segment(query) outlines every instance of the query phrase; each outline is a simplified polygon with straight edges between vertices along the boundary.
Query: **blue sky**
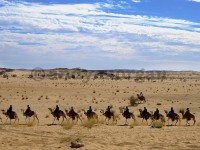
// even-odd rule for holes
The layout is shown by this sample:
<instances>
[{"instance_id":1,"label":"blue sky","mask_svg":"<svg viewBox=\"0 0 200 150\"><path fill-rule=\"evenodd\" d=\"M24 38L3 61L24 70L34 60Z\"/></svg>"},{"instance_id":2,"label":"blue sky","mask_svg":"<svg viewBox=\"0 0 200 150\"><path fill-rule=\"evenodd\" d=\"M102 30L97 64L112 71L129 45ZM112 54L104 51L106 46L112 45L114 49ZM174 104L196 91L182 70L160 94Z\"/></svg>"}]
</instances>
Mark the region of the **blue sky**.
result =
<instances>
[{"instance_id":1,"label":"blue sky","mask_svg":"<svg viewBox=\"0 0 200 150\"><path fill-rule=\"evenodd\" d=\"M55 68L59 67L72 68L77 67L89 69L139 69L143 68L147 70L195 70L200 71L200 0L111 0L18 0L0 0L0 67L21 68L26 68L31 69L36 67L49 68Z\"/></svg>"}]
</instances>

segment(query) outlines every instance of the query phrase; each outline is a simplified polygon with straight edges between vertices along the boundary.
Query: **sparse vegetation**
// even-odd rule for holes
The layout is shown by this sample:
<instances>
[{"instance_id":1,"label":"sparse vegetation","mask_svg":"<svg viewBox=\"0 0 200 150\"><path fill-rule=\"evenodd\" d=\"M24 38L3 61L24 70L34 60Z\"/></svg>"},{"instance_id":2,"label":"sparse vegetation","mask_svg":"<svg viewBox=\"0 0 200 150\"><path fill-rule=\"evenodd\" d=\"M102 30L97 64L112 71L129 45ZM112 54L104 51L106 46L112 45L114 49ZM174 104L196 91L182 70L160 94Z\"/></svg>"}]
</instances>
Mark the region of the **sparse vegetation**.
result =
<instances>
[{"instance_id":1,"label":"sparse vegetation","mask_svg":"<svg viewBox=\"0 0 200 150\"><path fill-rule=\"evenodd\" d=\"M91 128L98 122L94 119L89 119L91 120L87 120L83 122L83 126L89 128Z\"/></svg>"},{"instance_id":2,"label":"sparse vegetation","mask_svg":"<svg viewBox=\"0 0 200 150\"><path fill-rule=\"evenodd\" d=\"M27 125L27 127L32 127L36 125L36 123L32 121L33 122L28 122Z\"/></svg>"},{"instance_id":3,"label":"sparse vegetation","mask_svg":"<svg viewBox=\"0 0 200 150\"><path fill-rule=\"evenodd\" d=\"M67 123L63 123L62 125L63 129L68 130L73 128L74 124L75 123L71 122L68 121Z\"/></svg>"},{"instance_id":4,"label":"sparse vegetation","mask_svg":"<svg viewBox=\"0 0 200 150\"><path fill-rule=\"evenodd\" d=\"M164 124L160 121L155 121L153 122L151 127L154 128L162 128Z\"/></svg>"},{"instance_id":5,"label":"sparse vegetation","mask_svg":"<svg viewBox=\"0 0 200 150\"><path fill-rule=\"evenodd\" d=\"M138 99L133 96L132 95L129 99L131 107L132 106L137 106Z\"/></svg>"}]
</instances>

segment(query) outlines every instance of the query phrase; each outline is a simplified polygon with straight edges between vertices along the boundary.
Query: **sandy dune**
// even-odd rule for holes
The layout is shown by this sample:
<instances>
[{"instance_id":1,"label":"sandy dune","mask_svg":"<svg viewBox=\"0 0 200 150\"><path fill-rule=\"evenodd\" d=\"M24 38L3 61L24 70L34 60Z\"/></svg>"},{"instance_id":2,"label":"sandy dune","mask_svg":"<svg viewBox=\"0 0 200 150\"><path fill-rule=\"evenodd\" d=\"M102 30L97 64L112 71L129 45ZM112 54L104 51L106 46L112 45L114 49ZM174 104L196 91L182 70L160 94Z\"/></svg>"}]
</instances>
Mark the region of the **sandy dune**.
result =
<instances>
[{"instance_id":1,"label":"sandy dune","mask_svg":"<svg viewBox=\"0 0 200 150\"><path fill-rule=\"evenodd\" d=\"M4 122L0 124L0 145L1 149L13 150L40 149L44 150L49 149L71 149L70 146L71 141L79 139L86 145L80 149L86 150L105 149L117 150L147 149L168 149L172 150L180 149L189 150L200 149L200 100L200 81L196 79L188 79L185 82L177 79L152 82L145 81L139 84L133 80L104 80L100 79L94 80L84 83L80 80L73 80L75 79L65 80L61 79L53 80L46 79L39 81L27 78L29 72L25 71L15 71L9 73L8 79L0 77L0 109L6 109L12 104L20 119L19 124L5 125L6 117L0 112L0 116ZM191 112L195 114L197 122L195 126L185 126L185 120L182 121L180 126L164 126L160 129L156 128L152 128L145 123L141 123L141 118L137 118L137 125L132 127L124 125L125 120L120 113L119 107L129 106L129 97L143 91L147 99L147 103L138 105L137 107L129 107L136 117L139 113L138 109L146 106L149 111L154 111L157 107L163 115L165 109L169 110L172 105L177 113L179 109L189 107ZM87 109L91 105L93 109L99 116L101 123L96 125L90 129L86 128L79 122L70 129L67 129L60 125L58 121L54 122L58 125L50 125L53 120L48 108L54 108L58 104L62 110L69 109L72 105L78 111L84 123L87 120L81 109ZM100 113L100 109L105 109L108 105L112 106L116 113L120 116L117 125L109 125L103 124L104 117ZM35 121L35 124L25 124L25 118L22 114L21 109L26 109L28 103L37 114L40 120L39 126ZM130 126L134 120L128 120ZM170 75L172 76L178 75L177 72ZM9 77L16 73L17 77Z\"/></svg>"}]
</instances>

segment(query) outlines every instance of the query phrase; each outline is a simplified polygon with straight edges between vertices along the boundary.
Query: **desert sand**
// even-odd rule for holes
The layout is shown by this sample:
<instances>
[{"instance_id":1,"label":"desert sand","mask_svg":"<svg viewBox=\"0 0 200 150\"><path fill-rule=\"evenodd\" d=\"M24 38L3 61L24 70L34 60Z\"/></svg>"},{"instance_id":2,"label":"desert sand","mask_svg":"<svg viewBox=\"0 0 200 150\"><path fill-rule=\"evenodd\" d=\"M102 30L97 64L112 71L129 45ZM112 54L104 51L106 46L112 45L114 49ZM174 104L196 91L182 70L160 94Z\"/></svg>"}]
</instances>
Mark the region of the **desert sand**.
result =
<instances>
[{"instance_id":1,"label":"desert sand","mask_svg":"<svg viewBox=\"0 0 200 150\"><path fill-rule=\"evenodd\" d=\"M3 121L0 125L0 149L13 150L13 149L22 150L30 149L37 150L52 150L59 149L63 150L70 149L70 143L75 140L80 140L85 146L79 149L86 150L103 149L116 150L129 150L138 149L145 150L150 149L154 150L158 149L175 150L200 150L200 144L200 80L191 78L193 76L197 77L199 76L191 73L183 73L185 81L177 79L167 79L162 82L159 79L152 82L145 81L140 83L133 80L125 80L91 79L86 83L79 79L67 79L69 80L59 79L51 80L47 78L37 81L27 77L31 71L21 71L18 70L8 73L9 79L0 76L0 109L8 110L9 105L13 105L13 110L19 115L19 124L12 121L11 126L9 123L5 124L6 118L1 112L0 115ZM144 122L142 124L142 119L137 117L139 113L138 109L142 109L147 106L148 111L155 111L157 107L164 116L164 110L169 110L172 106L178 114L179 109L185 109L189 107L191 111L195 116L197 121L193 127L190 121L191 126L186 126L186 121L182 119L180 125L174 126L166 126L167 124L161 128L153 128ZM48 108L54 108L58 104L61 110L68 109L72 106L81 116L83 123L80 122L74 123L70 128L66 120L62 126L60 121L55 120L55 125L51 125L53 118ZM87 119L82 110L83 109L87 110L90 105L99 116L100 122L91 128L83 126ZM101 108L105 110L109 104L112 108L119 116L117 124L112 124L112 121L108 126L104 121L104 117L100 112ZM28 103L37 114L39 119L39 125L35 120L35 123L25 122L25 118L20 109L26 109ZM146 103L135 106L130 106L129 97L139 93L142 91L147 99ZM125 120L122 116L119 108L129 106L130 111L136 116L137 123L130 119L128 121L129 125L124 125ZM179 76L179 72L173 72L168 76ZM12 78L12 74L18 75Z\"/></svg>"}]
</instances>

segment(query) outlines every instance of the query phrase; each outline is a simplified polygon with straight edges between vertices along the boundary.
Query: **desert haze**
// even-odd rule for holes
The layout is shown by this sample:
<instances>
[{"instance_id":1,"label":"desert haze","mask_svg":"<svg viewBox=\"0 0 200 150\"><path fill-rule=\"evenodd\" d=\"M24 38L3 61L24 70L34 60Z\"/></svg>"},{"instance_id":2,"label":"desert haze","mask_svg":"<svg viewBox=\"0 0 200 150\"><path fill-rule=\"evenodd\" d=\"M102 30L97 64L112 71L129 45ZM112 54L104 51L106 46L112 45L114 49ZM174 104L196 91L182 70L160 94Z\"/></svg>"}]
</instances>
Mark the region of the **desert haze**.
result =
<instances>
[{"instance_id":1,"label":"desert haze","mask_svg":"<svg viewBox=\"0 0 200 150\"><path fill-rule=\"evenodd\" d=\"M0 116L3 120L0 124L0 149L5 150L26 150L30 149L37 150L52 150L59 149L63 150L70 149L74 142L83 145L78 149L87 150L103 149L116 150L131 150L136 149L147 150L166 150L200 150L200 89L200 73L191 71L185 72L166 72L165 77L161 80L158 78L147 80L138 81L131 78L124 78L120 72L120 77L116 78L115 73L107 78L108 74L95 71L85 83L81 78L77 79L75 74L72 78L52 78L46 74L51 70L45 70L45 75L39 80L35 79L35 74L29 70L8 70L2 69L0 77L0 109L6 111L12 105L19 118L19 123L13 119L6 122L6 117L1 111ZM164 115L166 122L160 126L159 120L152 123L151 119L142 122L142 118L139 117L140 114L139 109L144 109L145 106L149 112L153 112L158 108L160 113ZM169 126L165 112L165 110L169 111L172 106L181 119L181 122L176 125L169 120ZM188 121L190 125L186 125L186 119L182 119L182 115L179 111L186 108L190 109L191 113L195 116L196 122L194 126L192 120ZM54 117L48 108L55 109L57 104L67 117L62 123L62 116L58 121L56 118L53 124ZM39 122L35 119L34 123L32 118L25 120L22 110L26 110L28 104L37 115ZM105 117L101 112L108 107L110 106L115 115L116 123L111 119L105 121ZM88 110L91 105L93 110L98 116L98 121L92 119L88 121L87 117L83 112ZM65 110L69 110L72 106L81 119L77 121L70 119ZM129 111L134 114L135 119L128 119L125 125L125 119L122 115L123 110L128 105ZM130 103L130 97L134 96L137 101L137 95L142 91L147 102L139 101L135 102L135 105ZM69 75L73 74L73 70L67 70L63 69L62 73ZM87 71L78 70L83 78Z\"/></svg>"}]
</instances>

